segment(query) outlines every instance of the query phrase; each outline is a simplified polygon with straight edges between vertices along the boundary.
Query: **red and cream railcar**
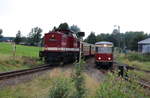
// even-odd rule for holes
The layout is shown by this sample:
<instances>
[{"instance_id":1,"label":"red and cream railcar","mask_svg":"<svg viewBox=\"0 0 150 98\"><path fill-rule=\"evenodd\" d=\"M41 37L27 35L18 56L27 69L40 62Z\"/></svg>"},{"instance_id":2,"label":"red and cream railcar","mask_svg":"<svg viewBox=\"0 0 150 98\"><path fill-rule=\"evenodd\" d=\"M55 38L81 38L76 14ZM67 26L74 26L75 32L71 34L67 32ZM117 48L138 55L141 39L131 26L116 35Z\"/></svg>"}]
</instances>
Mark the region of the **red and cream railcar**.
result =
<instances>
[{"instance_id":1,"label":"red and cream railcar","mask_svg":"<svg viewBox=\"0 0 150 98\"><path fill-rule=\"evenodd\" d=\"M111 42L103 41L99 41L101 42L96 42L95 45L96 47L95 60L96 65L101 67L103 66L106 67L104 66L108 67L111 67L113 63L113 43Z\"/></svg>"}]
</instances>

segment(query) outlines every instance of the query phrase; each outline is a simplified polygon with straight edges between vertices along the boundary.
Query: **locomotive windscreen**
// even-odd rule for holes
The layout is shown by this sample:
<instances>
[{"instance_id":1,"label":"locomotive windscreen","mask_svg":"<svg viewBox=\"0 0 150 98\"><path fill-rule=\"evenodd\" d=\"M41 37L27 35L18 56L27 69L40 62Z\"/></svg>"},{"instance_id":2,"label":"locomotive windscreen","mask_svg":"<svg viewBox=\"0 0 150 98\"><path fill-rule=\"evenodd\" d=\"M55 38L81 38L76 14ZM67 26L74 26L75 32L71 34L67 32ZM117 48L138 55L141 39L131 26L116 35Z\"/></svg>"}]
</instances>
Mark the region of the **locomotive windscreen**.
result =
<instances>
[{"instance_id":1,"label":"locomotive windscreen","mask_svg":"<svg viewBox=\"0 0 150 98\"><path fill-rule=\"evenodd\" d=\"M99 53L112 53L112 47L96 47L96 52Z\"/></svg>"}]
</instances>

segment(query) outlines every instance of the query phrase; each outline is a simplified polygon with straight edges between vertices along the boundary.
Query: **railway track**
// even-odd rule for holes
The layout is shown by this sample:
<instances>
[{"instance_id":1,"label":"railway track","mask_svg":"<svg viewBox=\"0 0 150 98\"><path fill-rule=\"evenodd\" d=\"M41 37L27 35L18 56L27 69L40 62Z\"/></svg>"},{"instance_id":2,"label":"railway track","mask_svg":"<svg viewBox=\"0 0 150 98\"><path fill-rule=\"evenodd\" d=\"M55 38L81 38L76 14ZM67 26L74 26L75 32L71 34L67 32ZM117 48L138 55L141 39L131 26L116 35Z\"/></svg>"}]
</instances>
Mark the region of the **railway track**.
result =
<instances>
[{"instance_id":1,"label":"railway track","mask_svg":"<svg viewBox=\"0 0 150 98\"><path fill-rule=\"evenodd\" d=\"M116 71L116 69L121 71L119 72L122 72L122 76L121 74L122 77L124 73L125 75L125 71L126 72L129 70L133 70L142 71L148 73L150 72L150 71L147 71L136 68L129 66L129 65L116 62L114 62L114 66L112 67L114 67L112 73L113 72L115 68ZM136 82L138 83L138 84L145 88L150 89L150 81L145 81L141 80Z\"/></svg>"},{"instance_id":2,"label":"railway track","mask_svg":"<svg viewBox=\"0 0 150 98\"><path fill-rule=\"evenodd\" d=\"M37 72L48 69L53 68L48 65L44 65L42 66L41 66L29 69L26 69L13 71L0 73L0 80L2 80L15 77L29 74Z\"/></svg>"}]
</instances>

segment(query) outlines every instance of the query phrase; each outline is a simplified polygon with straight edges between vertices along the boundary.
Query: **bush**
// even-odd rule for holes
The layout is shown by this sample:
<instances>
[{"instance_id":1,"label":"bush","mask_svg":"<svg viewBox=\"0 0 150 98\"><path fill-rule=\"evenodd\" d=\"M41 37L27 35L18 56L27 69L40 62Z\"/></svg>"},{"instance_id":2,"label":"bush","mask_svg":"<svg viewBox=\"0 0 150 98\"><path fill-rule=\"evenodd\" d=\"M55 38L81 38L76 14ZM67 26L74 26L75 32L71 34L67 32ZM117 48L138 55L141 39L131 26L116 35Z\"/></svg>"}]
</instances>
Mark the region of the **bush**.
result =
<instances>
[{"instance_id":1,"label":"bush","mask_svg":"<svg viewBox=\"0 0 150 98\"><path fill-rule=\"evenodd\" d=\"M144 96L144 92L142 87L135 82L135 80L126 81L122 78L120 77L118 78L117 74L115 74L109 73L109 74L106 80L102 83L101 84L99 88L97 90L95 98L143 98Z\"/></svg>"},{"instance_id":2,"label":"bush","mask_svg":"<svg viewBox=\"0 0 150 98\"><path fill-rule=\"evenodd\" d=\"M53 84L52 82L53 86L50 89L50 91L49 98L84 98L85 96L85 92L86 92L85 87L84 83L85 85L84 76L82 75L83 69L83 61L80 62L82 63L75 63L75 72L73 72L72 77L73 78L69 78L59 77L53 80Z\"/></svg>"},{"instance_id":3,"label":"bush","mask_svg":"<svg viewBox=\"0 0 150 98\"><path fill-rule=\"evenodd\" d=\"M59 78L61 77L54 79L52 82L52 87L51 85L50 91L49 98L70 98L71 95L72 97L72 93L74 90L73 89L73 85L71 79L65 78Z\"/></svg>"}]
</instances>

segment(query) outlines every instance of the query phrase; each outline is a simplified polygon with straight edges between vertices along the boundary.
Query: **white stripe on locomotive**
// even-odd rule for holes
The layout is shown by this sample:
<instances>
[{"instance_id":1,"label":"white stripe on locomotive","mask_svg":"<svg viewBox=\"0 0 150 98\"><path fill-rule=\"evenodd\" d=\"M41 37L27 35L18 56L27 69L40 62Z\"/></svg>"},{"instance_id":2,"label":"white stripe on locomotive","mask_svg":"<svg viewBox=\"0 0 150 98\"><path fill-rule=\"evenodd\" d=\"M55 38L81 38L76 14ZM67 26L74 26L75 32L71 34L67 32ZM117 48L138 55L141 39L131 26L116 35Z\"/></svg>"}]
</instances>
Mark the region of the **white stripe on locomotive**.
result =
<instances>
[{"instance_id":1,"label":"white stripe on locomotive","mask_svg":"<svg viewBox=\"0 0 150 98\"><path fill-rule=\"evenodd\" d=\"M52 47L49 47L45 48L45 50L56 51L60 50L61 51L79 51L79 48L62 48Z\"/></svg>"}]
</instances>

